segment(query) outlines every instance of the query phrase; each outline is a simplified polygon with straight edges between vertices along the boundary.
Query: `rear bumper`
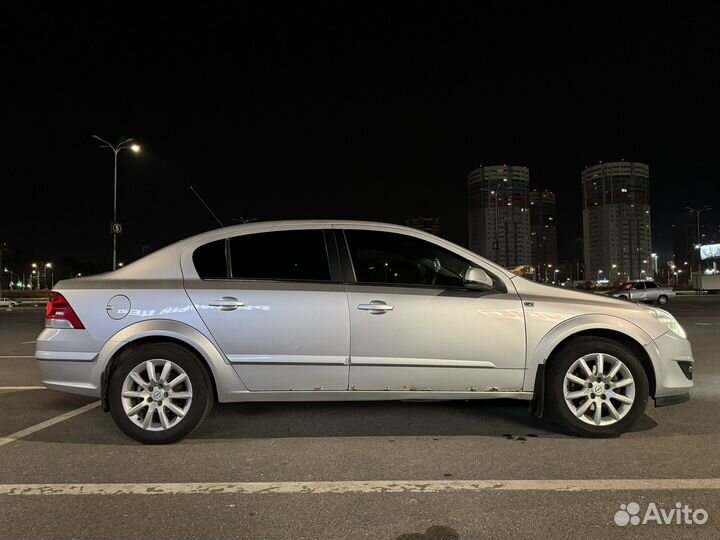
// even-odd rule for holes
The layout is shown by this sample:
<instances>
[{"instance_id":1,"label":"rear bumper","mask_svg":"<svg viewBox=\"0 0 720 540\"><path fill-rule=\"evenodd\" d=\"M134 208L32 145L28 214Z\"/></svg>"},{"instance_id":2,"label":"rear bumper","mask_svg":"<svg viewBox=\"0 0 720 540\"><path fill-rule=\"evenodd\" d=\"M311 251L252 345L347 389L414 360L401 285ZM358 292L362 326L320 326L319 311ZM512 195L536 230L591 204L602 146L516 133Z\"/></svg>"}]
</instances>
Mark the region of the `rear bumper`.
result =
<instances>
[{"instance_id":1,"label":"rear bumper","mask_svg":"<svg viewBox=\"0 0 720 540\"><path fill-rule=\"evenodd\" d=\"M38 359L37 363L41 372L43 384L50 389L82 395L92 397L100 397L100 391L99 380L95 380L94 371L94 363L65 360L59 361L44 361Z\"/></svg>"},{"instance_id":2,"label":"rear bumper","mask_svg":"<svg viewBox=\"0 0 720 540\"><path fill-rule=\"evenodd\" d=\"M86 330L70 329L57 329L45 328L37 338L35 357L40 370L43 384L50 389L93 397L100 397L100 377L98 371L98 357L99 345Z\"/></svg>"}]
</instances>

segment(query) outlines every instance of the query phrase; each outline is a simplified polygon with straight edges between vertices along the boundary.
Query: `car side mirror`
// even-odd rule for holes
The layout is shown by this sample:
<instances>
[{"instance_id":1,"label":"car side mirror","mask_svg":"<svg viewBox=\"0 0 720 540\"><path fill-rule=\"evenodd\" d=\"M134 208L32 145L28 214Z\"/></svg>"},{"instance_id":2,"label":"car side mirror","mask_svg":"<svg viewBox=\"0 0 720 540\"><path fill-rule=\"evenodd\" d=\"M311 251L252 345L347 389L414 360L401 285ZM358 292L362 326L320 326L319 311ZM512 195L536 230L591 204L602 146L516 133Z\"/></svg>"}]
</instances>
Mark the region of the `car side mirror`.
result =
<instances>
[{"instance_id":1,"label":"car side mirror","mask_svg":"<svg viewBox=\"0 0 720 540\"><path fill-rule=\"evenodd\" d=\"M493 280L483 269L475 267L470 267L466 272L463 279L463 285L468 289L474 289L472 290L493 288Z\"/></svg>"}]
</instances>

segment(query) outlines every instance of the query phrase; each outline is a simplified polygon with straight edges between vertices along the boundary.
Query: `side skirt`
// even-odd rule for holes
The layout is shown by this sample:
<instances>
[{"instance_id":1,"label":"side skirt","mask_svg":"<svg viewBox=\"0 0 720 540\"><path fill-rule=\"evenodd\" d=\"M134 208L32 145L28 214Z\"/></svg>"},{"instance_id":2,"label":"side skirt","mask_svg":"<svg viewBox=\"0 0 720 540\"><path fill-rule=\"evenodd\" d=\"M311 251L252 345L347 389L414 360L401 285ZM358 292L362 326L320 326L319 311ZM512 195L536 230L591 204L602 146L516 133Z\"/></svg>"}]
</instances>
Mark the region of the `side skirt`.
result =
<instances>
[{"instance_id":1,"label":"side skirt","mask_svg":"<svg viewBox=\"0 0 720 540\"><path fill-rule=\"evenodd\" d=\"M334 401L374 401L417 400L430 401L437 400L468 400L491 399L515 399L529 401L533 396L533 392L503 392L499 391L481 392L450 392L428 391L320 391L273 391L253 392L247 391L229 392L219 397L219 402L256 402L260 401L291 402Z\"/></svg>"}]
</instances>

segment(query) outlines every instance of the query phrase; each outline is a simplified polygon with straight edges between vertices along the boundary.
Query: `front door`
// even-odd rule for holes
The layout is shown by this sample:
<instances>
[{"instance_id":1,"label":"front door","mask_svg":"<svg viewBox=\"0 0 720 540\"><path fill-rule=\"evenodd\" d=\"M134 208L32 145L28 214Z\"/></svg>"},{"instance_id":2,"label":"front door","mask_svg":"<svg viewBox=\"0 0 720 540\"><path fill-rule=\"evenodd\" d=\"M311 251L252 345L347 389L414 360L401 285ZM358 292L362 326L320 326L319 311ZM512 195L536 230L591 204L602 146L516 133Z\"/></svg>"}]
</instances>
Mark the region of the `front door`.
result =
<instances>
[{"instance_id":1,"label":"front door","mask_svg":"<svg viewBox=\"0 0 720 540\"><path fill-rule=\"evenodd\" d=\"M348 308L344 285L331 279L324 233L319 229L255 233L229 238L229 250L224 239L201 246L192 255L199 279L186 279L186 290L202 319L248 389L258 391L321 390L348 390L349 333Z\"/></svg>"},{"instance_id":2,"label":"front door","mask_svg":"<svg viewBox=\"0 0 720 540\"><path fill-rule=\"evenodd\" d=\"M472 263L448 249L412 236L387 232L348 229L344 232L357 283L348 285L351 327L350 389L357 390L518 391L522 388L525 364L525 327L520 297L500 278L494 275L494 287L486 290L469 290L464 287L462 277Z\"/></svg>"}]
</instances>

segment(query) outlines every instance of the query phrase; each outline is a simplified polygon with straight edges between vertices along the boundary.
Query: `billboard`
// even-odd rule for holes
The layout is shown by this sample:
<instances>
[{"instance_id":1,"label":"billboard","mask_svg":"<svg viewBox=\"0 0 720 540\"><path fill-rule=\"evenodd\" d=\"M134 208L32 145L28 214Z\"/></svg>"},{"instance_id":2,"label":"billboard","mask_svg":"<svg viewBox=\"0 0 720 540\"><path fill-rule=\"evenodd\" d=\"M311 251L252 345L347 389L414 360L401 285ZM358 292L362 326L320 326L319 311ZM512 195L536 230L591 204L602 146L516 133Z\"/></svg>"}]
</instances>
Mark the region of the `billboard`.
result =
<instances>
[{"instance_id":1,"label":"billboard","mask_svg":"<svg viewBox=\"0 0 720 540\"><path fill-rule=\"evenodd\" d=\"M706 245L700 245L700 254L701 260L720 257L720 244L710 244Z\"/></svg>"}]
</instances>

